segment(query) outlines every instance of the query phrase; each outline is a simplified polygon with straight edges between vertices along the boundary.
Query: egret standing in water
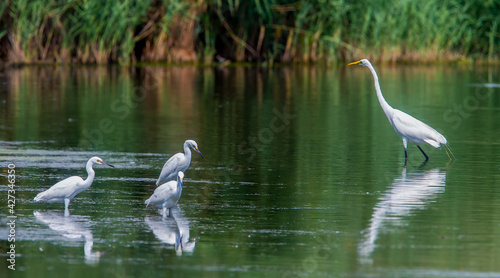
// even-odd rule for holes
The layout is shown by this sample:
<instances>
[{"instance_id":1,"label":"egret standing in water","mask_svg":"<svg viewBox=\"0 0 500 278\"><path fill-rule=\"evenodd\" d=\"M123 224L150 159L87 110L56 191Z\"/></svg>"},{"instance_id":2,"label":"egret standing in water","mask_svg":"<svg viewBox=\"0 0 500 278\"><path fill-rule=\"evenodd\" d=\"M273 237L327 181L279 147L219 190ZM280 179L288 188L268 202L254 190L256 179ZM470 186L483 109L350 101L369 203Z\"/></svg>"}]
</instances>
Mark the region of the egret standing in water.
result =
<instances>
[{"instance_id":1,"label":"egret standing in water","mask_svg":"<svg viewBox=\"0 0 500 278\"><path fill-rule=\"evenodd\" d=\"M373 75L375 88L379 102L390 123L398 134L402 137L405 154L405 167L407 163L407 146L408 142L416 144L419 149L425 157L427 162L429 158L419 145L425 143L437 148L441 148L441 145L445 145L453 156L451 150L447 144L447 140L444 136L428 125L417 119L397 109L392 108L386 101L383 96L380 87L377 74L370 62L366 59L362 59L362 60L348 64L348 66L353 65L359 65L368 67ZM448 156L449 156L448 152L445 150Z\"/></svg>"},{"instance_id":2,"label":"egret standing in water","mask_svg":"<svg viewBox=\"0 0 500 278\"><path fill-rule=\"evenodd\" d=\"M86 169L88 176L86 180L84 180L78 176L73 176L63 180L57 183L51 187L47 190L38 194L34 199L35 202L45 201L50 202L58 202L63 201L65 204L65 215L69 215L69 209L68 209L71 199L81 192L89 188L92 184L95 176L95 172L92 168L94 164L99 164L108 166L114 168L114 166L105 162L99 157L93 157L88 160L86 165Z\"/></svg>"},{"instance_id":3,"label":"egret standing in water","mask_svg":"<svg viewBox=\"0 0 500 278\"><path fill-rule=\"evenodd\" d=\"M203 159L204 157L198 148L197 143L193 140L186 140L184 144L184 153L178 153L171 157L164 165L161 172L156 184L158 186L172 180L175 180L179 171L185 172L190 165L191 161L192 153L190 148L193 148Z\"/></svg>"},{"instance_id":4,"label":"egret standing in water","mask_svg":"<svg viewBox=\"0 0 500 278\"><path fill-rule=\"evenodd\" d=\"M163 216L165 219L167 208L169 211L169 217L173 217L172 209L178 202L180 198L182 193L184 173L180 170L177 175L177 180L167 182L156 188L153 194L150 198L145 201L146 206L157 206L162 207L163 211Z\"/></svg>"}]
</instances>

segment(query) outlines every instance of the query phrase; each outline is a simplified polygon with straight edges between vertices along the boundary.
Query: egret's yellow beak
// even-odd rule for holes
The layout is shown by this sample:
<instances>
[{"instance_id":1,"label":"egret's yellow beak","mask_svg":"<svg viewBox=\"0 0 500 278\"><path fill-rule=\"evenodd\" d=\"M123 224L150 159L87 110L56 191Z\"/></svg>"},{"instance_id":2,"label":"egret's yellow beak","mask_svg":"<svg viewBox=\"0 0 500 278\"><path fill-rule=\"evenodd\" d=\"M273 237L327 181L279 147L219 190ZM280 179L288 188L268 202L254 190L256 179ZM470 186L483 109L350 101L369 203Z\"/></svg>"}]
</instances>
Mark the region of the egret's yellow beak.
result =
<instances>
[{"instance_id":1,"label":"egret's yellow beak","mask_svg":"<svg viewBox=\"0 0 500 278\"><path fill-rule=\"evenodd\" d=\"M361 61L357 61L355 62L349 63L348 66L352 65L356 65L361 63Z\"/></svg>"}]
</instances>

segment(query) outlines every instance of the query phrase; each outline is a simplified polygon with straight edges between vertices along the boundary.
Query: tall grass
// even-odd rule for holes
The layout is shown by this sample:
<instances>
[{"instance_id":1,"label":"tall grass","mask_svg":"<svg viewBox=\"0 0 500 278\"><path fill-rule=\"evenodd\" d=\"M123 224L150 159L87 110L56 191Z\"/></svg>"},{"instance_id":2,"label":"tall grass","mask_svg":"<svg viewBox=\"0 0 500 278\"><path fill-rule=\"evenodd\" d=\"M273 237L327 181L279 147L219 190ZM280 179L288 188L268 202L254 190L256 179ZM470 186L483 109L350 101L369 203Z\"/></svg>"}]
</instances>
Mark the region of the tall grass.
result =
<instances>
[{"instance_id":1,"label":"tall grass","mask_svg":"<svg viewBox=\"0 0 500 278\"><path fill-rule=\"evenodd\" d=\"M328 62L366 57L383 61L451 61L464 59L498 61L500 52L500 1L446 0L440 1L424 0L420 1L398 0L303 0L297 1L279 0L157 0L9 0L0 2L0 60L14 63L51 62L107 63L112 62L127 64L138 62L177 61L197 61L208 63L216 60L276 62Z\"/></svg>"}]
</instances>

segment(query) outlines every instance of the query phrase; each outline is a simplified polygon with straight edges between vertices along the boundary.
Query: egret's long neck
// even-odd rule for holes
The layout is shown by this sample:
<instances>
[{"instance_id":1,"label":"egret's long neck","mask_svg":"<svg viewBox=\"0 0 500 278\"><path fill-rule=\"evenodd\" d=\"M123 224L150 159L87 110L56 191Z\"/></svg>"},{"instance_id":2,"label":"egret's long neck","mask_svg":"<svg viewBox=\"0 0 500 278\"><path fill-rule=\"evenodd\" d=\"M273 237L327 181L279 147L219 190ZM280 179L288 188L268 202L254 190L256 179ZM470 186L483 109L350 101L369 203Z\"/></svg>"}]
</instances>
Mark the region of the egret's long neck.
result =
<instances>
[{"instance_id":1,"label":"egret's long neck","mask_svg":"<svg viewBox=\"0 0 500 278\"><path fill-rule=\"evenodd\" d=\"M95 172L92 167L93 166L93 162L89 160L87 163L86 168L87 174L88 172L88 176L87 178L84 182L84 186L89 188L93 181L95 176Z\"/></svg>"},{"instance_id":2,"label":"egret's long neck","mask_svg":"<svg viewBox=\"0 0 500 278\"><path fill-rule=\"evenodd\" d=\"M369 65L367 66L370 70L373 76L374 80L374 85L377 95L377 97L381 106L387 117L389 117L389 114L392 113L393 108L389 105L383 96L380 88L380 84L379 83L377 74L375 70L371 64L367 64Z\"/></svg>"},{"instance_id":3,"label":"egret's long neck","mask_svg":"<svg viewBox=\"0 0 500 278\"><path fill-rule=\"evenodd\" d=\"M182 190L183 183L180 179L178 175L177 180L177 190Z\"/></svg>"},{"instance_id":4,"label":"egret's long neck","mask_svg":"<svg viewBox=\"0 0 500 278\"><path fill-rule=\"evenodd\" d=\"M191 154L192 156L191 149L189 147L187 141L184 145L184 152L185 156L188 161L191 161Z\"/></svg>"}]
</instances>

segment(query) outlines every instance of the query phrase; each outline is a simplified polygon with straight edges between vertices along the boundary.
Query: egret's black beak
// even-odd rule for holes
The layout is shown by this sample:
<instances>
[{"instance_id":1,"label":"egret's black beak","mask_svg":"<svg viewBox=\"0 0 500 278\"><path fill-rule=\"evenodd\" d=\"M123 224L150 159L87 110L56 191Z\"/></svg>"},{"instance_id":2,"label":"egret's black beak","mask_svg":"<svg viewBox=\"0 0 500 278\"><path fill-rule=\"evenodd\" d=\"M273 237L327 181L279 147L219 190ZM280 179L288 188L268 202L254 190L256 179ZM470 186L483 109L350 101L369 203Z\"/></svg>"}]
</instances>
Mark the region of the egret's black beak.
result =
<instances>
[{"instance_id":1,"label":"egret's black beak","mask_svg":"<svg viewBox=\"0 0 500 278\"><path fill-rule=\"evenodd\" d=\"M110 167L114 168L116 167L106 162L102 161L102 164Z\"/></svg>"},{"instance_id":2,"label":"egret's black beak","mask_svg":"<svg viewBox=\"0 0 500 278\"><path fill-rule=\"evenodd\" d=\"M200 154L200 155L204 160L204 157L202 153L201 154L201 150L200 152L198 148L194 148L195 151Z\"/></svg>"}]
</instances>

